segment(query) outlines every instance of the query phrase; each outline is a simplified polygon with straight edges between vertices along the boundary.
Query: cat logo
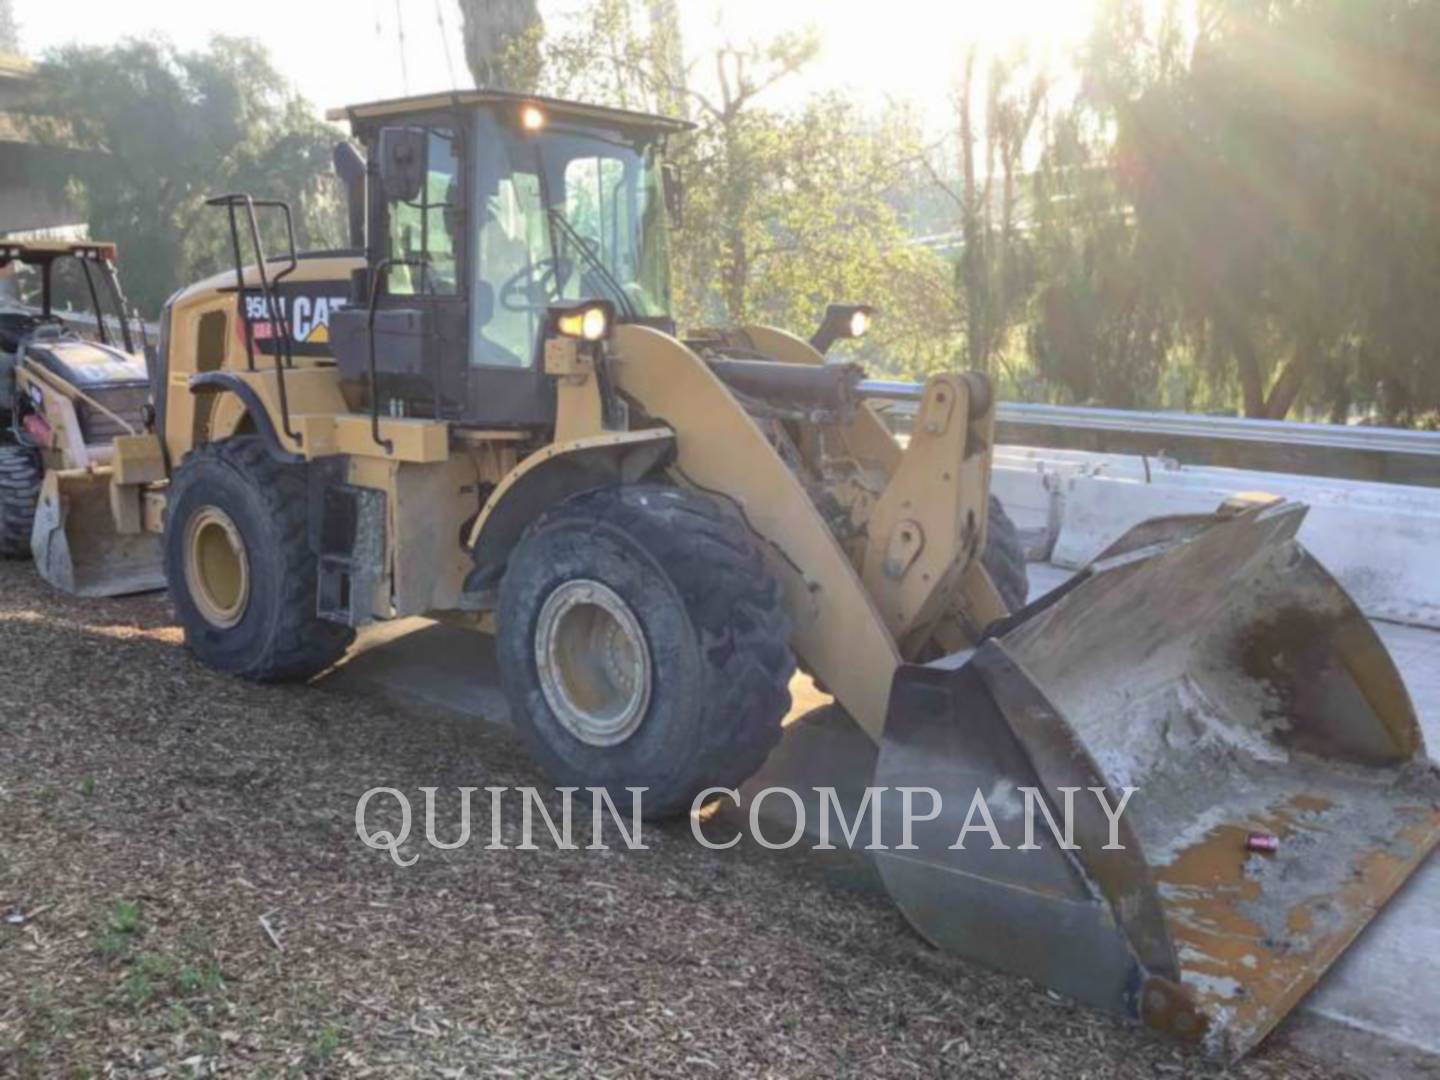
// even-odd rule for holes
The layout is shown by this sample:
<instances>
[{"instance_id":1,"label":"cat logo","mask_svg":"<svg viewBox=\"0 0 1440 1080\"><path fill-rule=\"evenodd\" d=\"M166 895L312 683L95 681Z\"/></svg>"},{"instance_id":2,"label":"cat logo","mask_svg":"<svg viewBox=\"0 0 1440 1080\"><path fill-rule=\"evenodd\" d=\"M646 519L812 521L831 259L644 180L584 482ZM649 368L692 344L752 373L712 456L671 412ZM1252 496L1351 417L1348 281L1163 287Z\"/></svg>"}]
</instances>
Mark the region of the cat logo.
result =
<instances>
[{"instance_id":1,"label":"cat logo","mask_svg":"<svg viewBox=\"0 0 1440 1080\"><path fill-rule=\"evenodd\" d=\"M299 286L281 285L276 288L277 314L288 322L291 339L297 355L325 356L329 354L330 331L329 326L331 313L349 303L343 282L322 282ZM256 292L245 296L245 310L252 337L263 353L273 354L280 331L279 320L272 320L265 299ZM243 341L245 327L243 321L236 328Z\"/></svg>"},{"instance_id":2,"label":"cat logo","mask_svg":"<svg viewBox=\"0 0 1440 1080\"><path fill-rule=\"evenodd\" d=\"M348 298L344 296L321 296L312 298L302 295L296 297L293 302L292 321L293 333L296 341L311 344L329 344L329 319L332 311L348 303Z\"/></svg>"}]
</instances>

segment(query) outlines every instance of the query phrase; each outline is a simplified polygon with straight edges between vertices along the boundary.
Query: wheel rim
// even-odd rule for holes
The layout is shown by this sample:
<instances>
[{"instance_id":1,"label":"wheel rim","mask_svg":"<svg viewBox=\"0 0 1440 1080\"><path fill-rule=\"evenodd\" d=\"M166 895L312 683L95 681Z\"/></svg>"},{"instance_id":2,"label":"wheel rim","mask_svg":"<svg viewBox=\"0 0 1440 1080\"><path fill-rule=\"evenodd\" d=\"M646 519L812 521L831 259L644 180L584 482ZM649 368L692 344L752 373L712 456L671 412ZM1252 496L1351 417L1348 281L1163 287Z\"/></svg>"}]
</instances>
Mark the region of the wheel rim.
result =
<instances>
[{"instance_id":1,"label":"wheel rim","mask_svg":"<svg viewBox=\"0 0 1440 1080\"><path fill-rule=\"evenodd\" d=\"M185 572L189 594L202 617L215 627L225 629L237 625L246 611L250 590L248 557L238 529L229 515L217 507L208 506L193 515L187 525L185 536Z\"/></svg>"},{"instance_id":2,"label":"wheel rim","mask_svg":"<svg viewBox=\"0 0 1440 1080\"><path fill-rule=\"evenodd\" d=\"M537 624L535 650L540 686L552 711L566 729L579 740L593 746L614 746L628 739L643 721L652 691L652 661L641 625L625 601L608 587L596 581L577 579L557 587L543 604Z\"/></svg>"}]
</instances>

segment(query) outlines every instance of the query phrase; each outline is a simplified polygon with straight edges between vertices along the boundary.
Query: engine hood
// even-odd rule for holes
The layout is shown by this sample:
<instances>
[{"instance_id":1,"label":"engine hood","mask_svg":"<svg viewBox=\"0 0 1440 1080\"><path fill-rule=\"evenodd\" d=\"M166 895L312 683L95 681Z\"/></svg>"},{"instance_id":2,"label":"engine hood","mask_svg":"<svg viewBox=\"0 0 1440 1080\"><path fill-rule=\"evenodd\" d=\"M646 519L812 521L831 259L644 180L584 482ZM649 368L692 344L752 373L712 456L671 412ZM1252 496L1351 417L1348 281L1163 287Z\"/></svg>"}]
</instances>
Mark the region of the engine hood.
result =
<instances>
[{"instance_id":1,"label":"engine hood","mask_svg":"<svg viewBox=\"0 0 1440 1080\"><path fill-rule=\"evenodd\" d=\"M79 388L114 386L143 385L148 382L148 371L143 357L109 346L77 338L29 343L25 351L27 359L59 378Z\"/></svg>"}]
</instances>

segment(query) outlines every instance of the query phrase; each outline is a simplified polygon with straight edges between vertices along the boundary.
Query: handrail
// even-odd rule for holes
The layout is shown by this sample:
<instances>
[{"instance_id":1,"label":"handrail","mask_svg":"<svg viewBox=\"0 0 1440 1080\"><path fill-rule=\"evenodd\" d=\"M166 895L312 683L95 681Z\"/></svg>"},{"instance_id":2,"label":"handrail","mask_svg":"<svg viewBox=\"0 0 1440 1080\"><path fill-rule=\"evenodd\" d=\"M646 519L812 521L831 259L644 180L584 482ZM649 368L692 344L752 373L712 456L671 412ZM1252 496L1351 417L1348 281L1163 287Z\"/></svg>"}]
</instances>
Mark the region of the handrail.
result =
<instances>
[{"instance_id":1,"label":"handrail","mask_svg":"<svg viewBox=\"0 0 1440 1080\"><path fill-rule=\"evenodd\" d=\"M293 339L288 314L280 303L275 288L299 266L292 209L284 200L256 199L245 193L231 193L206 199L206 206L224 206L227 210L236 269L237 302L243 324L248 370L256 371L253 323L245 299L244 264L242 254L237 210L244 207L260 285L261 295L276 346L275 365L282 431L298 445L303 444L302 435L291 427L285 369L293 366ZM285 223L288 249L285 266L271 279L267 269L267 261L256 215L256 208L280 210Z\"/></svg>"}]
</instances>

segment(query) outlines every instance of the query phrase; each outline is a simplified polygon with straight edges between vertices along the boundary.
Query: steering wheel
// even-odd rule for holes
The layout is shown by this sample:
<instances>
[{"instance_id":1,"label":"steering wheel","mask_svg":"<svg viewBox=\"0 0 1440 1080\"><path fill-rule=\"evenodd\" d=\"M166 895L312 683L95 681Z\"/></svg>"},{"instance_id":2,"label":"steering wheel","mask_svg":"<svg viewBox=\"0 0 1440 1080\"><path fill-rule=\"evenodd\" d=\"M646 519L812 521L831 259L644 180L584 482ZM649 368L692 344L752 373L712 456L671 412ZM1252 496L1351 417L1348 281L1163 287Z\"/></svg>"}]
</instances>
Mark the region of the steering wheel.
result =
<instances>
[{"instance_id":1,"label":"steering wheel","mask_svg":"<svg viewBox=\"0 0 1440 1080\"><path fill-rule=\"evenodd\" d=\"M508 311L532 311L543 310L550 305L559 294L561 282L569 277L573 271L573 263L562 258L547 258L529 264L506 280L499 288L500 305Z\"/></svg>"},{"instance_id":2,"label":"steering wheel","mask_svg":"<svg viewBox=\"0 0 1440 1080\"><path fill-rule=\"evenodd\" d=\"M38 321L29 334L30 340L37 342L46 342L59 340L68 336L69 328L58 318L51 316L49 320Z\"/></svg>"}]
</instances>

